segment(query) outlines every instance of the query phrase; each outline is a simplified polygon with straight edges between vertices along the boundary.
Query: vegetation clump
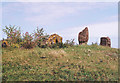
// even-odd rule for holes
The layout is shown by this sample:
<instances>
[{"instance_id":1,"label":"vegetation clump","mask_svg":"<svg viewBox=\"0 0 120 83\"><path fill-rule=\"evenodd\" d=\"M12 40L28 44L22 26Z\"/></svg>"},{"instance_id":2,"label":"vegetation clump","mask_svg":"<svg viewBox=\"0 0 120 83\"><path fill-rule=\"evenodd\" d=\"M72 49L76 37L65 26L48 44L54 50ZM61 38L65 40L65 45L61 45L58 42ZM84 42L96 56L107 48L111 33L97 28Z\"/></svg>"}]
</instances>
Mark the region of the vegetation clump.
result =
<instances>
[{"instance_id":1,"label":"vegetation clump","mask_svg":"<svg viewBox=\"0 0 120 83\"><path fill-rule=\"evenodd\" d=\"M4 30L3 28L3 32L7 35L7 39L5 39L9 46L15 48L24 48L29 49L39 46L37 47L44 48L63 48L71 46L75 45L74 44L74 39L69 40L65 40L67 41L63 44L61 39L60 42L54 43L53 42L50 46L49 44L51 40L49 41L48 41L50 36L46 33L45 34L43 28L39 29L37 26L37 28L33 33L29 34L29 32L26 32L24 35L24 32L21 36L21 30L19 26L19 28L15 26L11 26L11 24L9 27L7 26L6 25ZM4 41L3 44L4 46ZM5 47L7 47L6 45Z\"/></svg>"}]
</instances>

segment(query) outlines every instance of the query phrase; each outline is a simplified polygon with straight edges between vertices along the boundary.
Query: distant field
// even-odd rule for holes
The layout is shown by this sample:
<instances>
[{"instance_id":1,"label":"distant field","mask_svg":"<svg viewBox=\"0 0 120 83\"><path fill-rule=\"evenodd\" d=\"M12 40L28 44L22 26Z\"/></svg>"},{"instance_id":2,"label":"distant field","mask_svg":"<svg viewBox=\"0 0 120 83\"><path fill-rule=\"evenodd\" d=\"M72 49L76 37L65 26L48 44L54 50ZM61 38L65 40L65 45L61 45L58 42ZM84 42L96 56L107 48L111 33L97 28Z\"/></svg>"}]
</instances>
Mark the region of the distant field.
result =
<instances>
[{"instance_id":1,"label":"distant field","mask_svg":"<svg viewBox=\"0 0 120 83\"><path fill-rule=\"evenodd\" d=\"M80 46L75 46L67 48L56 48L52 49L48 48L40 48L38 47L31 49L6 48L3 48L2 53L2 65L3 71L2 69L3 78L2 76L3 81L60 81L58 80L65 81L109 81L118 81L118 49L100 46L94 45L89 45L91 46L86 45L82 45Z\"/></svg>"}]
</instances>

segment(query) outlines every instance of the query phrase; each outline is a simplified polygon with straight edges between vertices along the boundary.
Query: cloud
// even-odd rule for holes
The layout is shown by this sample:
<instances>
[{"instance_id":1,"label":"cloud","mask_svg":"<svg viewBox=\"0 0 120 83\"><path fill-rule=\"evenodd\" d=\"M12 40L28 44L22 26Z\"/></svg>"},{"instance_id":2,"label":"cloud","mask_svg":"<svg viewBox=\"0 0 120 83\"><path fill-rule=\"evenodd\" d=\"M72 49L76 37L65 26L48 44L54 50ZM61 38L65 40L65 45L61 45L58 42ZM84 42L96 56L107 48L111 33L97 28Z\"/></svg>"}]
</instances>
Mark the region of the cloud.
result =
<instances>
[{"instance_id":1,"label":"cloud","mask_svg":"<svg viewBox=\"0 0 120 83\"><path fill-rule=\"evenodd\" d=\"M86 9L84 7L80 7L82 8L75 6L77 7L73 7L69 5L68 6L62 5L53 4L49 3L45 4L44 3L40 5L33 5L32 7L28 8L25 9L25 12L28 16L29 14L29 16L25 18L25 20L31 22L32 23L41 24L39 23L44 24L49 24L53 23L58 19L60 18L68 15L77 13L79 10ZM38 15L33 15L33 14L37 14Z\"/></svg>"},{"instance_id":2,"label":"cloud","mask_svg":"<svg viewBox=\"0 0 120 83\"><path fill-rule=\"evenodd\" d=\"M14 18L14 14L13 16L12 14L16 13L16 16L19 12L19 14L22 13L25 17L24 16L24 21L36 24L44 24L42 25L47 24L54 23L56 20L62 17L66 16L70 14L74 14L78 12L80 10L87 9L86 7L81 4L81 6L78 6L78 3L77 6L73 7L71 3L70 5L66 3L45 3L39 2L41 3L12 3L3 5L4 13L4 14L8 14L6 15L11 14L12 16L12 18Z\"/></svg>"},{"instance_id":3,"label":"cloud","mask_svg":"<svg viewBox=\"0 0 120 83\"><path fill-rule=\"evenodd\" d=\"M80 16L84 15L83 11L90 10L99 9L103 10L104 7L104 9L108 8L114 4L112 3L113 4L109 3L45 3L39 2L41 3L20 3L24 6L23 11L23 13L27 16L23 19L25 19L25 21L33 23L37 24L35 25L41 24L43 25L50 24L54 23L61 18L63 18L69 15L73 15L72 14L74 15L79 13L79 17Z\"/></svg>"},{"instance_id":4,"label":"cloud","mask_svg":"<svg viewBox=\"0 0 120 83\"><path fill-rule=\"evenodd\" d=\"M118 3L112 4L114 3L68 3L70 2L66 3L54 3L50 2L46 3L42 2L33 2L35 3L27 2L23 2L19 3L20 2L16 3L4 3L3 7L4 11L4 14L8 16L10 14L12 15L8 18L12 17L10 18L16 18L15 16L19 14L23 14L24 16L23 20L29 23L29 22L34 24L36 25L40 24L41 25L45 25L55 23L60 19L73 14L75 17L75 14L79 14L79 16L80 16L84 15L84 11L90 10L94 11L93 10L99 9L102 10L110 7ZM16 15L13 15L14 14Z\"/></svg>"},{"instance_id":5,"label":"cloud","mask_svg":"<svg viewBox=\"0 0 120 83\"><path fill-rule=\"evenodd\" d=\"M115 15L111 16L108 17L102 19L104 20L107 21L118 21L118 15Z\"/></svg>"}]
</instances>

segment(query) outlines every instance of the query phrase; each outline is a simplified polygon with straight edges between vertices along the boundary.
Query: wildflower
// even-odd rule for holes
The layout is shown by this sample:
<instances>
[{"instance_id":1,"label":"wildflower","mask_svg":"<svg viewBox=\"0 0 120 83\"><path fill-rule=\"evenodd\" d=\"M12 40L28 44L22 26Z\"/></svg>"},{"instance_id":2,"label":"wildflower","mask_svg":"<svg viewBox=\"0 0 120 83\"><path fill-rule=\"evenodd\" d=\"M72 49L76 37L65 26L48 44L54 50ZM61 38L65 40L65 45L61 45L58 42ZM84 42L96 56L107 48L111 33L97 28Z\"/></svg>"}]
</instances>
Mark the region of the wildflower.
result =
<instances>
[{"instance_id":1,"label":"wildflower","mask_svg":"<svg viewBox=\"0 0 120 83\"><path fill-rule=\"evenodd\" d=\"M83 61L78 62L81 63Z\"/></svg>"},{"instance_id":2,"label":"wildflower","mask_svg":"<svg viewBox=\"0 0 120 83\"><path fill-rule=\"evenodd\" d=\"M90 54L87 55L90 56Z\"/></svg>"},{"instance_id":3,"label":"wildflower","mask_svg":"<svg viewBox=\"0 0 120 83\"><path fill-rule=\"evenodd\" d=\"M26 36L30 34L28 33L27 31L25 34Z\"/></svg>"}]
</instances>

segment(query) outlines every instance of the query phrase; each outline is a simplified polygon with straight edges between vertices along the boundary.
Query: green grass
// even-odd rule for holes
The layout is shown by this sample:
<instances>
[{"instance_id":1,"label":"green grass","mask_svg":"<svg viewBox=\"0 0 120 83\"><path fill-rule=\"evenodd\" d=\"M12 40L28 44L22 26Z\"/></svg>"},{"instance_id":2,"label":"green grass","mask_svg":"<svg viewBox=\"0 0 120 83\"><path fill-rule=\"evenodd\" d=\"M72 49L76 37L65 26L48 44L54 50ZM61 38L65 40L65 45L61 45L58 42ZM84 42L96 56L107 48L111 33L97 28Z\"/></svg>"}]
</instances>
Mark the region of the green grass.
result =
<instances>
[{"instance_id":1,"label":"green grass","mask_svg":"<svg viewBox=\"0 0 120 83\"><path fill-rule=\"evenodd\" d=\"M48 48L38 48L38 47L31 49L20 49L16 48L12 49L8 48L3 48L2 53L2 72L3 78L2 76L3 81L59 81L57 80L64 81L108 81L118 81L118 49L100 46L94 45L80 45L82 46L77 46L66 48L62 48L60 49L56 48L52 49Z\"/></svg>"}]
</instances>

